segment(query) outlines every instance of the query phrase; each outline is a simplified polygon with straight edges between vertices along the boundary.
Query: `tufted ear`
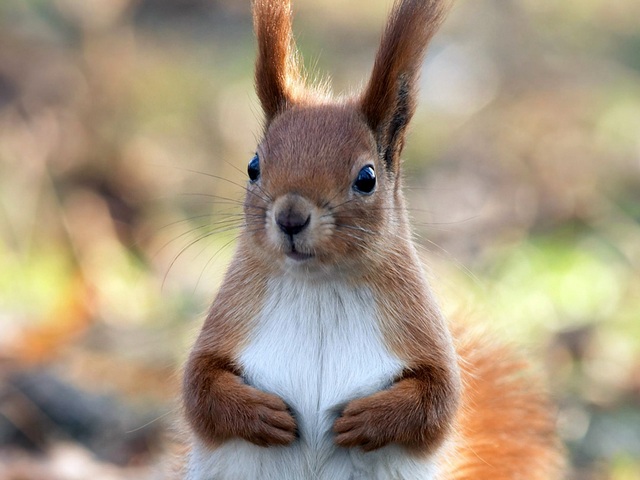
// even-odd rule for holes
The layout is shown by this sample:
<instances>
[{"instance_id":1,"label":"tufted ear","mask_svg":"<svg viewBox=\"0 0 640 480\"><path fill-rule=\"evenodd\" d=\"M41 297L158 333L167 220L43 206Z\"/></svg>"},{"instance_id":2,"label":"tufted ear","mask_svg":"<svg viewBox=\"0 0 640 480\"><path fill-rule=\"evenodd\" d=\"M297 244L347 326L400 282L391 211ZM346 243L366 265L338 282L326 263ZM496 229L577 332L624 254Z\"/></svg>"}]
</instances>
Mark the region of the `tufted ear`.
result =
<instances>
[{"instance_id":1,"label":"tufted ear","mask_svg":"<svg viewBox=\"0 0 640 480\"><path fill-rule=\"evenodd\" d=\"M371 77L362 95L360 107L369 126L375 134L379 152L389 170L396 174L399 170L399 158L404 142L406 128L415 110L419 75L424 55L429 42L442 22L449 9L450 2L446 0L396 0L385 29L375 61Z\"/></svg>"},{"instance_id":2,"label":"tufted ear","mask_svg":"<svg viewBox=\"0 0 640 480\"><path fill-rule=\"evenodd\" d=\"M290 104L294 103L303 85L302 79L296 58L296 51L292 35L291 21L292 17L290 0L253 0L254 29L257 37L258 49L255 74L256 90L266 117L267 124L279 113L287 108Z\"/></svg>"}]
</instances>

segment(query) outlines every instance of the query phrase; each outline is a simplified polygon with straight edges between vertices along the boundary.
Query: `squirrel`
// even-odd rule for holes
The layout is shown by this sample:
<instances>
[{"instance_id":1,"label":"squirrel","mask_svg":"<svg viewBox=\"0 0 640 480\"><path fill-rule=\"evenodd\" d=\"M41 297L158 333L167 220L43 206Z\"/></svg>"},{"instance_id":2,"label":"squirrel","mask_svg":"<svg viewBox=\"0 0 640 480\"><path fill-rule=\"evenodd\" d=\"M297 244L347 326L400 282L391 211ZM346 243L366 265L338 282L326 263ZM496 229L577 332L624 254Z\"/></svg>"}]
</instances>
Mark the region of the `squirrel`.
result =
<instances>
[{"instance_id":1,"label":"squirrel","mask_svg":"<svg viewBox=\"0 0 640 480\"><path fill-rule=\"evenodd\" d=\"M557 480L562 472L562 454L556 437L552 407L538 381L526 374L526 363L506 349L460 325L449 325L440 311L426 279L414 244L402 190L401 154L408 125L416 108L419 73L427 46L450 8L447 0L395 0L369 80L360 94L335 100L321 88L306 86L292 39L290 0L253 0L253 12L258 51L254 81L265 119L264 133L249 164L244 206L244 225L230 266L185 366L183 381L184 414L192 435L184 476L189 480L421 479L430 480Z\"/></svg>"}]
</instances>

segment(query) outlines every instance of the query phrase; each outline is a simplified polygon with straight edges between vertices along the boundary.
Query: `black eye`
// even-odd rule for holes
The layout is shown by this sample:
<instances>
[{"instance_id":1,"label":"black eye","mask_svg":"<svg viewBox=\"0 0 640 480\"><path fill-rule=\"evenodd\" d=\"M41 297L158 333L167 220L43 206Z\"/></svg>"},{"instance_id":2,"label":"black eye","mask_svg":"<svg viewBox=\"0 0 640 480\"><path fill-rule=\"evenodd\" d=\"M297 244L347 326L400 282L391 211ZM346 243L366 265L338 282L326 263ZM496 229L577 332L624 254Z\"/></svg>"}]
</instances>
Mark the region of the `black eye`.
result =
<instances>
[{"instance_id":1,"label":"black eye","mask_svg":"<svg viewBox=\"0 0 640 480\"><path fill-rule=\"evenodd\" d=\"M372 193L375 187L376 183L376 179L375 172L373 166L369 165L362 168L359 172L357 178L354 183L353 188L357 191L361 193L368 194Z\"/></svg>"},{"instance_id":2,"label":"black eye","mask_svg":"<svg viewBox=\"0 0 640 480\"><path fill-rule=\"evenodd\" d=\"M251 182L254 182L259 178L260 174L260 169L259 158L258 154L256 154L249 163L247 171Z\"/></svg>"}]
</instances>

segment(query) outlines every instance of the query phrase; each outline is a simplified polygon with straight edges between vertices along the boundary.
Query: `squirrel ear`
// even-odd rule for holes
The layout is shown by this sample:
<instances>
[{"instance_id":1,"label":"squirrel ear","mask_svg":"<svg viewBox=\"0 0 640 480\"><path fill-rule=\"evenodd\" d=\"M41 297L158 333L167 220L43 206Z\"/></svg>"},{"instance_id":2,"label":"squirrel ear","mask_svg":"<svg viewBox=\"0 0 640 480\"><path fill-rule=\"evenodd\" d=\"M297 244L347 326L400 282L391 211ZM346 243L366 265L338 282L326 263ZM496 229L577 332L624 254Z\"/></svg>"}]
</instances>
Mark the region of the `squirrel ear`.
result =
<instances>
[{"instance_id":1,"label":"squirrel ear","mask_svg":"<svg viewBox=\"0 0 640 480\"><path fill-rule=\"evenodd\" d=\"M256 90L266 117L267 124L279 113L284 110L295 101L298 92L303 84L296 59L295 47L292 36L290 0L253 0L254 29L257 37L258 49L255 76Z\"/></svg>"},{"instance_id":2,"label":"squirrel ear","mask_svg":"<svg viewBox=\"0 0 640 480\"><path fill-rule=\"evenodd\" d=\"M442 22L449 8L450 1L445 0L396 0L386 26L376 58L370 80L361 98L361 109L369 126L375 134L379 152L389 170L395 173L399 170L399 158L404 142L406 128L415 110L419 74L425 52L429 42Z\"/></svg>"}]
</instances>

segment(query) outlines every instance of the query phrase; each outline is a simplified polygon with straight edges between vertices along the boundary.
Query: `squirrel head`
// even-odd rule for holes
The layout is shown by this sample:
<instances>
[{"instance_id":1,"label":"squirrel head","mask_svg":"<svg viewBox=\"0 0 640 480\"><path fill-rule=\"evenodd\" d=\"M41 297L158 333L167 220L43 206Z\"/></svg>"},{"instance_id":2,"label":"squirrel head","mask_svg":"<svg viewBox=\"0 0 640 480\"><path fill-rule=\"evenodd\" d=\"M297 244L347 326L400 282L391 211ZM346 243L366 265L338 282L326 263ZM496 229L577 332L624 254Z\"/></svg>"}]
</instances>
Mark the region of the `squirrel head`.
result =
<instances>
[{"instance_id":1,"label":"squirrel head","mask_svg":"<svg viewBox=\"0 0 640 480\"><path fill-rule=\"evenodd\" d=\"M448 9L448 2L439 0L396 0L388 21L368 84L359 95L335 100L322 90L307 87L299 66L291 30L291 8L289 0L254 0L253 9L258 48L255 77L256 89L265 117L265 130L255 155L248 164L249 183L245 200L246 234L252 252L274 263L295 269L333 271L338 268L351 273L376 266L395 242L409 242L409 232L401 189L400 157L408 124L415 110L419 73L426 48Z\"/></svg>"}]
</instances>

